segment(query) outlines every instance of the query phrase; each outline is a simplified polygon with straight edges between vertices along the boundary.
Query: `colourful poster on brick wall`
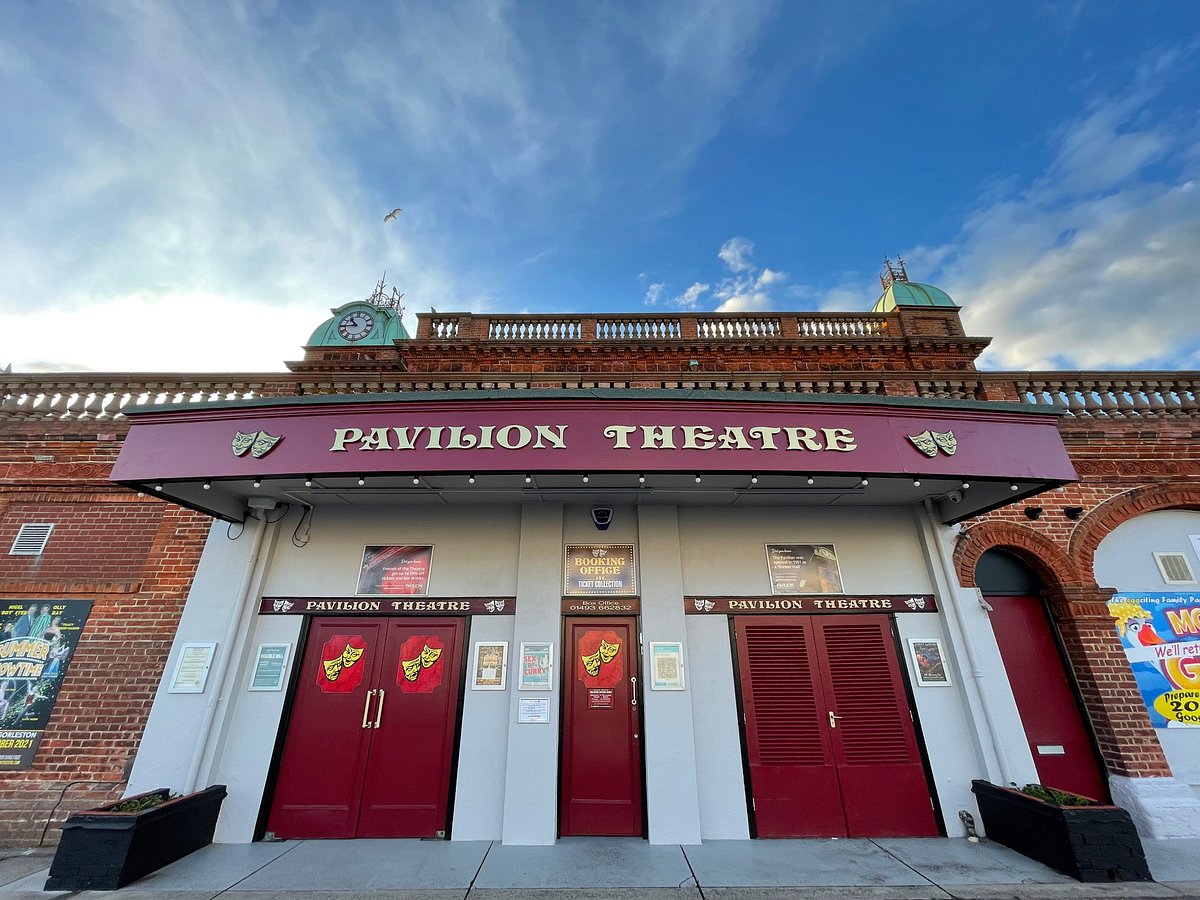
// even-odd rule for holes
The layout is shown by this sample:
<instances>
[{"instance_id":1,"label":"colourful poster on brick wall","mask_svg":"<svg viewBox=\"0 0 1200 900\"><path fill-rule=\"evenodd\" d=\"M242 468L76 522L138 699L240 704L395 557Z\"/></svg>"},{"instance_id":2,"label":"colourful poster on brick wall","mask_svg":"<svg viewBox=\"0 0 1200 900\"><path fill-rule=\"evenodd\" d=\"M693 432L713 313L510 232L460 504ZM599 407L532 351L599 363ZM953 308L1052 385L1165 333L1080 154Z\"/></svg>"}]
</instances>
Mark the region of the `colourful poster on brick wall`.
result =
<instances>
[{"instance_id":1,"label":"colourful poster on brick wall","mask_svg":"<svg viewBox=\"0 0 1200 900\"><path fill-rule=\"evenodd\" d=\"M92 606L91 600L48 601L44 600L0 600L0 771L27 769L31 765Z\"/></svg>"},{"instance_id":2,"label":"colourful poster on brick wall","mask_svg":"<svg viewBox=\"0 0 1200 900\"><path fill-rule=\"evenodd\" d=\"M1200 595L1192 593L1121 593L1113 596L1108 604L1142 697L1148 709L1152 725L1157 728L1200 727Z\"/></svg>"}]
</instances>

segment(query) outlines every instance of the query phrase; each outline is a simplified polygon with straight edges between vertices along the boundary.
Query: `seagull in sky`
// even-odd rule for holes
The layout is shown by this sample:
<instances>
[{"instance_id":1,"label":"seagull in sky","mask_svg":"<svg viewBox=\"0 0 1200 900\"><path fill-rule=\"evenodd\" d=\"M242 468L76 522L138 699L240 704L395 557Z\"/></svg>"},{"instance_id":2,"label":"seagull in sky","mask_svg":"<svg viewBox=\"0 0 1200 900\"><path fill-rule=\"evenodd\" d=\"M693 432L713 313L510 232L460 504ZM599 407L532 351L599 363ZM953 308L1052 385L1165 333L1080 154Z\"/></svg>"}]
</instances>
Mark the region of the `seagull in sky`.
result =
<instances>
[{"instance_id":1,"label":"seagull in sky","mask_svg":"<svg viewBox=\"0 0 1200 900\"><path fill-rule=\"evenodd\" d=\"M384 219L385 223L392 220L396 219L397 215L403 210L400 208L394 208L390 213L386 215Z\"/></svg>"}]
</instances>

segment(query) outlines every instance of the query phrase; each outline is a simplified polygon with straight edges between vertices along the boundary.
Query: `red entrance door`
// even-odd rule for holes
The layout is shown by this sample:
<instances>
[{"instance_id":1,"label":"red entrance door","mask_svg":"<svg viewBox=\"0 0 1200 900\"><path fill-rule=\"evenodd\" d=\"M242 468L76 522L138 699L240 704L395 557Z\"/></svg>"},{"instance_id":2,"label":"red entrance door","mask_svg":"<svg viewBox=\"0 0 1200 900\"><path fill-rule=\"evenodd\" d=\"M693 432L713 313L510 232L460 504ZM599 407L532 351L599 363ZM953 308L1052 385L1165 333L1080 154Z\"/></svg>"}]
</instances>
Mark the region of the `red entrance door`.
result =
<instances>
[{"instance_id":1,"label":"red entrance door","mask_svg":"<svg viewBox=\"0 0 1200 900\"><path fill-rule=\"evenodd\" d=\"M737 617L735 627L755 824L758 837L846 837L935 836L938 831L887 616Z\"/></svg>"},{"instance_id":2,"label":"red entrance door","mask_svg":"<svg viewBox=\"0 0 1200 900\"><path fill-rule=\"evenodd\" d=\"M988 596L987 600L992 609L989 615L1040 780L1044 784L1108 802L1109 794L1046 613L1041 600L1034 596Z\"/></svg>"},{"instance_id":3,"label":"red entrance door","mask_svg":"<svg viewBox=\"0 0 1200 900\"><path fill-rule=\"evenodd\" d=\"M312 623L274 792L267 828L280 838L433 837L445 833L460 681L463 619L324 619Z\"/></svg>"},{"instance_id":4,"label":"red entrance door","mask_svg":"<svg viewBox=\"0 0 1200 900\"><path fill-rule=\"evenodd\" d=\"M642 778L637 684L639 653L635 619L567 618L566 623L563 712L563 740L560 803L560 833L564 835L642 836Z\"/></svg>"}]
</instances>

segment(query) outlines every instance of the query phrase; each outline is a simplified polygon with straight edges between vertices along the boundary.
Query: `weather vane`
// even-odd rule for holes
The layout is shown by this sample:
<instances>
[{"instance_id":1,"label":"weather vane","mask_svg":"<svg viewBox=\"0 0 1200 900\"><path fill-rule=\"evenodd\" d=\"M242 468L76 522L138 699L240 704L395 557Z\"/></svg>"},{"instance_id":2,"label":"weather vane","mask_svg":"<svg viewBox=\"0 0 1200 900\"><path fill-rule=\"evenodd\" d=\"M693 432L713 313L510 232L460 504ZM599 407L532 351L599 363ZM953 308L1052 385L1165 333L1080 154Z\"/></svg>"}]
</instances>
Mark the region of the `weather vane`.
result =
<instances>
[{"instance_id":1,"label":"weather vane","mask_svg":"<svg viewBox=\"0 0 1200 900\"><path fill-rule=\"evenodd\" d=\"M385 285L386 269L382 277L378 282L372 294L367 298L367 302L379 309L395 309L399 315L404 313L400 303L405 294L398 291L395 287L391 288L389 294Z\"/></svg>"}]
</instances>

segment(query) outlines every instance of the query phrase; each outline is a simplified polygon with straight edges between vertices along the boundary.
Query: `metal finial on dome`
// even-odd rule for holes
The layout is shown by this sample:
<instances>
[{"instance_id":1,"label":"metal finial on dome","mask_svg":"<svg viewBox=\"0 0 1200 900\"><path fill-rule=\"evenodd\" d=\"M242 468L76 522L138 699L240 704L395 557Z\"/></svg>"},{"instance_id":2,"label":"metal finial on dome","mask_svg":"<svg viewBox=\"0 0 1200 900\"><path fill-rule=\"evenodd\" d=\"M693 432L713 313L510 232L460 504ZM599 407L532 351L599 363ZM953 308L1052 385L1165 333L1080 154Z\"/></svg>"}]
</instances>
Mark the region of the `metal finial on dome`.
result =
<instances>
[{"instance_id":1,"label":"metal finial on dome","mask_svg":"<svg viewBox=\"0 0 1200 900\"><path fill-rule=\"evenodd\" d=\"M907 275L904 260L898 255L895 264L890 258L884 256L885 268L881 271L879 276L882 288L885 292L894 282L903 282L907 283L909 280Z\"/></svg>"},{"instance_id":2,"label":"metal finial on dome","mask_svg":"<svg viewBox=\"0 0 1200 900\"><path fill-rule=\"evenodd\" d=\"M385 284L386 274L386 269L382 277L377 284L373 293L366 300L378 309L395 309L400 316L404 313L400 303L405 294L392 287L390 295L387 293Z\"/></svg>"}]
</instances>

